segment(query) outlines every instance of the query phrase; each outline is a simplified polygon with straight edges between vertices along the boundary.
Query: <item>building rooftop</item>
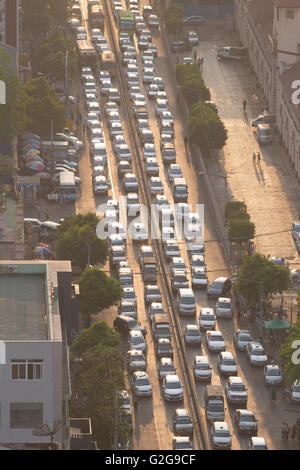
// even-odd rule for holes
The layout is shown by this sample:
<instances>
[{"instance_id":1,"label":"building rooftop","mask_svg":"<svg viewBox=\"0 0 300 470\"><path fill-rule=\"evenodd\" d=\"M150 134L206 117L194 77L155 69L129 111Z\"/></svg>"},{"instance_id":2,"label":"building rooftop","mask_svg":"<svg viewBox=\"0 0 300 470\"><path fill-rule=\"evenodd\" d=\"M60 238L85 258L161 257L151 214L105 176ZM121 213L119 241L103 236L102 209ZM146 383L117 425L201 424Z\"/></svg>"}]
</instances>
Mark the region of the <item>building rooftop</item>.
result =
<instances>
[{"instance_id":1,"label":"building rooftop","mask_svg":"<svg viewBox=\"0 0 300 470\"><path fill-rule=\"evenodd\" d=\"M281 8L300 8L300 0L273 0L274 2L274 6Z\"/></svg>"},{"instance_id":2,"label":"building rooftop","mask_svg":"<svg viewBox=\"0 0 300 470\"><path fill-rule=\"evenodd\" d=\"M7 341L36 341L61 340L62 336L61 325L58 302L58 285L57 272L71 272L71 263L68 261L59 261L25 260L19 261L14 260L10 261L1 261L0 266L0 340Z\"/></svg>"}]
</instances>

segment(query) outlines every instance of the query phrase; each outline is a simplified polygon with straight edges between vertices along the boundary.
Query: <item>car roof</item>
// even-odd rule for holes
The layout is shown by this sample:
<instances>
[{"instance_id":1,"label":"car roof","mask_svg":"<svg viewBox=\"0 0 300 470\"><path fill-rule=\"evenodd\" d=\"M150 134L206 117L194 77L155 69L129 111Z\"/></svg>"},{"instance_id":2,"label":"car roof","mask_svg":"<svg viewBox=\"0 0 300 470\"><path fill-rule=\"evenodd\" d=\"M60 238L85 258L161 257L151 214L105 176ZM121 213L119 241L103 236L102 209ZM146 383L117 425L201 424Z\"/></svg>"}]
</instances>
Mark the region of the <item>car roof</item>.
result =
<instances>
[{"instance_id":1,"label":"car roof","mask_svg":"<svg viewBox=\"0 0 300 470\"><path fill-rule=\"evenodd\" d=\"M251 410L245 409L237 409L236 412L238 412L242 415L244 415L253 416L254 414Z\"/></svg>"},{"instance_id":2,"label":"car roof","mask_svg":"<svg viewBox=\"0 0 300 470\"><path fill-rule=\"evenodd\" d=\"M189 416L189 415L188 411L184 408L177 408L175 412L177 416Z\"/></svg>"},{"instance_id":3,"label":"car roof","mask_svg":"<svg viewBox=\"0 0 300 470\"><path fill-rule=\"evenodd\" d=\"M178 376L177 375L173 375L169 374L167 376L166 374L165 380L168 382L176 382L176 383L180 382L180 380Z\"/></svg>"},{"instance_id":4,"label":"car roof","mask_svg":"<svg viewBox=\"0 0 300 470\"><path fill-rule=\"evenodd\" d=\"M195 356L195 362L198 363L209 363L209 360L207 356L203 355L199 355Z\"/></svg>"},{"instance_id":5,"label":"car roof","mask_svg":"<svg viewBox=\"0 0 300 470\"><path fill-rule=\"evenodd\" d=\"M262 437L252 436L251 438L252 444L259 445L266 445L266 442L264 438Z\"/></svg>"},{"instance_id":6,"label":"car roof","mask_svg":"<svg viewBox=\"0 0 300 470\"><path fill-rule=\"evenodd\" d=\"M229 303L231 303L231 299L229 298L227 298L219 297L218 302Z\"/></svg>"},{"instance_id":7,"label":"car roof","mask_svg":"<svg viewBox=\"0 0 300 470\"><path fill-rule=\"evenodd\" d=\"M228 379L228 380L231 384L235 383L233 384L244 384L244 382L242 378L238 376L230 376Z\"/></svg>"},{"instance_id":8,"label":"car roof","mask_svg":"<svg viewBox=\"0 0 300 470\"><path fill-rule=\"evenodd\" d=\"M136 377L134 378L139 378L148 377L147 373L144 371L135 371L133 375Z\"/></svg>"},{"instance_id":9,"label":"car roof","mask_svg":"<svg viewBox=\"0 0 300 470\"><path fill-rule=\"evenodd\" d=\"M142 336L143 338L142 332L139 330L131 330L129 333L130 336L135 336L133 337Z\"/></svg>"},{"instance_id":10,"label":"car roof","mask_svg":"<svg viewBox=\"0 0 300 470\"><path fill-rule=\"evenodd\" d=\"M195 324L189 324L188 326L187 324L185 328L191 330L197 330L199 329L197 325Z\"/></svg>"},{"instance_id":11,"label":"car roof","mask_svg":"<svg viewBox=\"0 0 300 470\"><path fill-rule=\"evenodd\" d=\"M234 358L233 354L229 351L223 351L219 353L221 354L220 355L224 358L231 358L235 359Z\"/></svg>"},{"instance_id":12,"label":"car roof","mask_svg":"<svg viewBox=\"0 0 300 470\"><path fill-rule=\"evenodd\" d=\"M210 314L208 315L214 314L214 312L213 308L209 307L202 307L201 311L201 315L206 315Z\"/></svg>"},{"instance_id":13,"label":"car roof","mask_svg":"<svg viewBox=\"0 0 300 470\"><path fill-rule=\"evenodd\" d=\"M228 431L229 429L227 422L223 421L215 421L213 424L215 430L224 430Z\"/></svg>"},{"instance_id":14,"label":"car roof","mask_svg":"<svg viewBox=\"0 0 300 470\"><path fill-rule=\"evenodd\" d=\"M164 358L164 357L160 359L160 364L163 365L173 365L173 362L171 358Z\"/></svg>"}]
</instances>

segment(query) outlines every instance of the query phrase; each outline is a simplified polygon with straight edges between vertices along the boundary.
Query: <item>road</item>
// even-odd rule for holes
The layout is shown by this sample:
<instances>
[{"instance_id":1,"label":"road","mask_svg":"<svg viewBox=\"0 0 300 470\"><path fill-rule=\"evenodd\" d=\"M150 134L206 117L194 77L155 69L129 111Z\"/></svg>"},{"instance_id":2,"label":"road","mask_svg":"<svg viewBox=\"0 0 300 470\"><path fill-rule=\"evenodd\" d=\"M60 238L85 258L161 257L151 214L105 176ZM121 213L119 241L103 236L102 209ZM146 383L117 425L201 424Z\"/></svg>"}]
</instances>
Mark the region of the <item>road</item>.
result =
<instances>
[{"instance_id":1,"label":"road","mask_svg":"<svg viewBox=\"0 0 300 470\"><path fill-rule=\"evenodd\" d=\"M234 331L237 327L236 321L223 320L218 322L218 327L222 332L226 340L227 350L232 351L238 360L239 374L247 384L249 397L248 406L255 414L259 422L259 435L264 436L270 449L278 449L283 448L280 438L280 426L284 419L293 424L294 409L280 402L272 406L269 399L269 392L262 383L262 370L253 370L242 353L235 354L232 340ZM201 43L201 53L205 50L205 68L204 77L212 91L212 98L217 103L222 119L226 109L229 127L231 121L230 136L225 152L242 155L245 148L252 154L256 144L249 128L243 121L240 110L240 102L235 100L233 96L243 96L243 82L236 69L228 71L229 78L222 81L220 77L224 72L220 65L213 63L213 44ZM144 399L140 401L134 424L134 449L170 449L172 436L171 419L174 411L178 406L174 404L165 404L157 378L157 368L152 341L149 333L147 337L148 351L148 370L153 386L153 399ZM176 101L176 84L167 59L167 53L159 35L153 39L159 50L159 56L156 62L156 73L164 78L169 99L170 108L175 119L175 145L178 157L177 161L180 165L189 185L189 204L203 203L206 208L207 204L205 191L193 169L190 153L185 151L184 142L185 131L181 118L181 110ZM209 281L213 280L220 275L226 275L228 270L217 242L214 227L214 220L211 214L205 212L205 227L206 259ZM80 174L82 181L82 195L75 207L77 212L94 211L99 204L105 202L106 198L93 196L89 156L87 150L80 163ZM148 329L148 321L143 300L143 287L137 261L138 248L128 244L128 260L135 274L134 279L135 288L138 295L138 311L139 319ZM111 189L108 197L118 199L122 192L117 173L117 163L113 154L106 124L104 127L109 156ZM234 429L232 421L233 411L229 409L226 417L233 435L233 449L247 449L248 438L240 438ZM148 102L149 120L157 148L159 143L159 129L154 112L154 103ZM161 161L160 152L157 151L161 176L165 186L165 193L171 203L172 200L171 190L166 177L166 171ZM208 436L209 431L204 418L203 401L204 385L196 384L196 389L202 413L203 431ZM239 175L237 189L234 189L237 179L231 178L232 192L236 191L236 198L241 199L239 191L245 196L252 194L248 186L248 193L242 183ZM198 312L202 306L214 306L214 302L208 302L205 293L196 293ZM213 383L225 383L219 376L215 357L208 353L213 367ZM127 142L131 143L124 108L121 104L121 114ZM195 355L201 353L200 349L187 349L186 353L191 367ZM255 196L251 205L245 197L250 213L254 217ZM180 364L176 351L174 360L180 376ZM184 319L180 321L182 328L188 323L193 323L193 319ZM292 256L292 246L288 245L287 250L282 256ZM270 231L272 220L266 217L266 231ZM188 265L188 257L182 243L182 253ZM235 144L231 136L238 135L239 143ZM244 156L243 166L247 172L247 160ZM269 158L263 154L263 166ZM225 171L232 172L235 168L228 166ZM86 15L86 4L81 0L82 6ZM147 97L146 88L141 82L141 87ZM202 349L202 353L207 353L205 344ZM101 111L104 103L101 98ZM271 198L270 205L276 200ZM228 108L226 102L231 103ZM146 3L142 1L141 6ZM228 83L232 83L231 88Z\"/></svg>"}]
</instances>

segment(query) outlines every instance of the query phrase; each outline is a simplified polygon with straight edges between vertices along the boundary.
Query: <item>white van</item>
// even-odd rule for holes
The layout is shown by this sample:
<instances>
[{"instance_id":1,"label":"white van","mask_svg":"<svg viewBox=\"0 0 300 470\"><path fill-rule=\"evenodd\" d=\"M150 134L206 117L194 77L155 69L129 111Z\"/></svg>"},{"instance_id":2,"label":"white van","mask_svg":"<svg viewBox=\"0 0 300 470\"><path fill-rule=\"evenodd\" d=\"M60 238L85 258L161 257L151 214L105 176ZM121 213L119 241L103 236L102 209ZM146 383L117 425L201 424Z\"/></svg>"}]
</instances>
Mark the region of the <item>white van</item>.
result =
<instances>
[{"instance_id":1,"label":"white van","mask_svg":"<svg viewBox=\"0 0 300 470\"><path fill-rule=\"evenodd\" d=\"M213 308L206 307L202 307L200 313L199 320L200 330L214 330L215 328L216 323L215 316Z\"/></svg>"},{"instance_id":2,"label":"white van","mask_svg":"<svg viewBox=\"0 0 300 470\"><path fill-rule=\"evenodd\" d=\"M177 297L179 312L182 315L192 315L196 314L196 303L194 294L192 290L193 289L186 288L182 288L181 290L180 288Z\"/></svg>"}]
</instances>

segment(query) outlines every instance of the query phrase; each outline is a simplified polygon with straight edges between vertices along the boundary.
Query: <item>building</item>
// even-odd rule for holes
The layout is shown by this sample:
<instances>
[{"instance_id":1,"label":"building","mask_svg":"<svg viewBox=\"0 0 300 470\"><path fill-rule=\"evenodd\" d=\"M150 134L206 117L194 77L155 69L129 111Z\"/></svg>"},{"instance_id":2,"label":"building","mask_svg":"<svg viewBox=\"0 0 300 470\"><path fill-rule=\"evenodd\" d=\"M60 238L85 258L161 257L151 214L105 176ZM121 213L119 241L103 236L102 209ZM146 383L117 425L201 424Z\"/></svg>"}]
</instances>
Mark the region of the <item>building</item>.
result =
<instances>
[{"instance_id":1,"label":"building","mask_svg":"<svg viewBox=\"0 0 300 470\"><path fill-rule=\"evenodd\" d=\"M15 71L18 71L19 43L19 0L0 0L0 45L5 51L12 59L12 65Z\"/></svg>"},{"instance_id":2,"label":"building","mask_svg":"<svg viewBox=\"0 0 300 470\"><path fill-rule=\"evenodd\" d=\"M0 446L24 449L49 449L50 436L40 431L48 425L51 432L56 425L59 429L52 439L56 448L63 449L70 449L68 402L71 395L68 349L73 329L78 329L78 296L74 296L71 281L71 263L67 261L1 261L0 266L0 375L1 379L0 398Z\"/></svg>"},{"instance_id":3,"label":"building","mask_svg":"<svg viewBox=\"0 0 300 470\"><path fill-rule=\"evenodd\" d=\"M280 139L288 154L297 176L300 180L300 110L299 103L292 98L295 94L296 80L300 80L299 70L300 56L300 0L242 0L236 0L235 11L236 26L242 43L249 51L249 60L254 73L263 92L270 111L276 118L276 126Z\"/></svg>"}]
</instances>

